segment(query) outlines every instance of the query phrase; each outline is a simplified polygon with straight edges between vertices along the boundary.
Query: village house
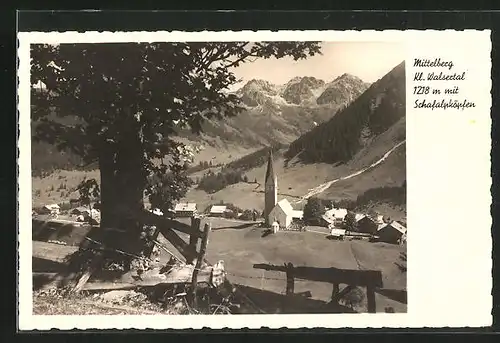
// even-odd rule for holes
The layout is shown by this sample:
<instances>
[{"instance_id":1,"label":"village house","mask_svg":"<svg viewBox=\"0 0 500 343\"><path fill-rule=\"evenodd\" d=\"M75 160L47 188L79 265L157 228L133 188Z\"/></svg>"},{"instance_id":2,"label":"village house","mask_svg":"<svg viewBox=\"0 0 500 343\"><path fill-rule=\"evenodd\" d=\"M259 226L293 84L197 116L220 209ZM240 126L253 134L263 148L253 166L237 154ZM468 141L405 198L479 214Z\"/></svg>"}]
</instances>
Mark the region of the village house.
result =
<instances>
[{"instance_id":1,"label":"village house","mask_svg":"<svg viewBox=\"0 0 500 343\"><path fill-rule=\"evenodd\" d=\"M225 214L227 210L227 206L223 205L212 205L209 211L209 215L212 217L223 217Z\"/></svg>"},{"instance_id":2,"label":"village house","mask_svg":"<svg viewBox=\"0 0 500 343\"><path fill-rule=\"evenodd\" d=\"M379 238L379 241L395 244L399 244L404 237L405 239L407 229L402 225L396 221L392 221L391 223L380 224L376 234Z\"/></svg>"},{"instance_id":3,"label":"village house","mask_svg":"<svg viewBox=\"0 0 500 343\"><path fill-rule=\"evenodd\" d=\"M380 222L378 222L378 220L371 217L367 215L361 214L356 214L356 225L358 232L369 234L376 234L380 224L383 224Z\"/></svg>"},{"instance_id":4,"label":"village house","mask_svg":"<svg viewBox=\"0 0 500 343\"><path fill-rule=\"evenodd\" d=\"M293 210L292 219L295 220L302 220L303 218L303 211L301 210Z\"/></svg>"},{"instance_id":5,"label":"village house","mask_svg":"<svg viewBox=\"0 0 500 343\"><path fill-rule=\"evenodd\" d=\"M333 208L326 211L325 212L322 216L323 224L327 226L334 226L338 227L342 226L345 218L348 212L347 209L335 208Z\"/></svg>"},{"instance_id":6,"label":"village house","mask_svg":"<svg viewBox=\"0 0 500 343\"><path fill-rule=\"evenodd\" d=\"M94 208L93 207L90 211L88 207L81 206L74 209L70 212L71 215L75 215L76 216L76 220L80 222L87 221L91 219L97 223L101 221L100 220L101 215L100 211Z\"/></svg>"},{"instance_id":7,"label":"village house","mask_svg":"<svg viewBox=\"0 0 500 343\"><path fill-rule=\"evenodd\" d=\"M192 217L196 215L197 211L197 207L196 203L179 203L174 206L175 217Z\"/></svg>"},{"instance_id":8,"label":"village house","mask_svg":"<svg viewBox=\"0 0 500 343\"><path fill-rule=\"evenodd\" d=\"M152 209L149 210L149 211L154 214L158 216L162 216L164 215L162 211L160 209L156 208Z\"/></svg>"},{"instance_id":9,"label":"village house","mask_svg":"<svg viewBox=\"0 0 500 343\"><path fill-rule=\"evenodd\" d=\"M346 235L346 231L345 229L333 228L332 228L330 232L330 236L334 238L340 239L344 239L345 235Z\"/></svg>"},{"instance_id":10,"label":"village house","mask_svg":"<svg viewBox=\"0 0 500 343\"><path fill-rule=\"evenodd\" d=\"M77 207L72 210L71 210L70 214L78 216L79 215L88 216L90 215L90 211L88 207L80 206L78 207Z\"/></svg>"},{"instance_id":11,"label":"village house","mask_svg":"<svg viewBox=\"0 0 500 343\"><path fill-rule=\"evenodd\" d=\"M39 215L40 214L44 214L59 215L60 211L60 206L57 204L52 204L48 205L45 205L38 210Z\"/></svg>"}]
</instances>

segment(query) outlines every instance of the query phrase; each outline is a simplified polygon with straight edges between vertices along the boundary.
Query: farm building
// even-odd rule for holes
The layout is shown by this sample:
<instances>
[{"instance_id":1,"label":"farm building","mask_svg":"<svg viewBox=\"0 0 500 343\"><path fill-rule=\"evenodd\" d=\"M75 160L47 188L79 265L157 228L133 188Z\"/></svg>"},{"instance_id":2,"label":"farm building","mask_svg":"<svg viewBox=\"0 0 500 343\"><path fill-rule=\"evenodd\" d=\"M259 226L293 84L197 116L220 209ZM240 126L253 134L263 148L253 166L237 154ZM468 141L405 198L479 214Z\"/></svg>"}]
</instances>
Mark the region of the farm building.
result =
<instances>
[{"instance_id":1,"label":"farm building","mask_svg":"<svg viewBox=\"0 0 500 343\"><path fill-rule=\"evenodd\" d=\"M160 209L156 208L152 209L149 210L149 211L154 214L158 216L162 216L164 215L162 211Z\"/></svg>"},{"instance_id":2,"label":"farm building","mask_svg":"<svg viewBox=\"0 0 500 343\"><path fill-rule=\"evenodd\" d=\"M322 216L322 218L324 222L327 226L332 225L337 226L341 226L343 223L344 219L348 212L347 209L333 208L331 209L326 211Z\"/></svg>"},{"instance_id":3,"label":"farm building","mask_svg":"<svg viewBox=\"0 0 500 343\"><path fill-rule=\"evenodd\" d=\"M227 210L227 206L223 205L212 205L209 212L209 215L213 217L223 217Z\"/></svg>"},{"instance_id":4,"label":"farm building","mask_svg":"<svg viewBox=\"0 0 500 343\"><path fill-rule=\"evenodd\" d=\"M356 214L356 223L358 231L358 232L370 234L375 234L379 228L379 224L375 218L375 220L369 216L361 214L361 215Z\"/></svg>"},{"instance_id":5,"label":"farm building","mask_svg":"<svg viewBox=\"0 0 500 343\"><path fill-rule=\"evenodd\" d=\"M344 229L332 228L330 232L330 236L338 238L341 238L345 236L346 232L346 230Z\"/></svg>"},{"instance_id":6,"label":"farm building","mask_svg":"<svg viewBox=\"0 0 500 343\"><path fill-rule=\"evenodd\" d=\"M385 223L380 225L377 231L377 235L380 241L389 243L398 244L404 236L405 238L407 229L402 225L395 221L390 222L392 223Z\"/></svg>"},{"instance_id":7,"label":"farm building","mask_svg":"<svg viewBox=\"0 0 500 343\"><path fill-rule=\"evenodd\" d=\"M71 210L70 214L75 215L79 215L88 216L90 215L90 211L88 207L80 206L81 207L77 207L72 210Z\"/></svg>"},{"instance_id":8,"label":"farm building","mask_svg":"<svg viewBox=\"0 0 500 343\"><path fill-rule=\"evenodd\" d=\"M45 205L42 207L38 209L38 213L41 214L59 214L60 210L60 206L57 204L52 204L48 205Z\"/></svg>"},{"instance_id":9,"label":"farm building","mask_svg":"<svg viewBox=\"0 0 500 343\"><path fill-rule=\"evenodd\" d=\"M303 218L303 211L301 210L293 210L292 218L295 220L295 219L300 220L304 219Z\"/></svg>"},{"instance_id":10,"label":"farm building","mask_svg":"<svg viewBox=\"0 0 500 343\"><path fill-rule=\"evenodd\" d=\"M176 218L177 217L193 217L197 212L197 207L196 203L178 203L177 205L176 203L174 210Z\"/></svg>"},{"instance_id":11,"label":"farm building","mask_svg":"<svg viewBox=\"0 0 500 343\"><path fill-rule=\"evenodd\" d=\"M93 207L90 211L88 208L84 207L80 207L73 209L71 212L72 215L76 215L77 217L77 221L85 221L91 218L97 221L97 222L100 221L100 215L101 217L100 211L94 208Z\"/></svg>"},{"instance_id":12,"label":"farm building","mask_svg":"<svg viewBox=\"0 0 500 343\"><path fill-rule=\"evenodd\" d=\"M291 205L287 199L283 199L279 201L269 214L268 221L271 223L277 222L279 225L279 227L285 229L289 227L292 222L294 211Z\"/></svg>"}]
</instances>

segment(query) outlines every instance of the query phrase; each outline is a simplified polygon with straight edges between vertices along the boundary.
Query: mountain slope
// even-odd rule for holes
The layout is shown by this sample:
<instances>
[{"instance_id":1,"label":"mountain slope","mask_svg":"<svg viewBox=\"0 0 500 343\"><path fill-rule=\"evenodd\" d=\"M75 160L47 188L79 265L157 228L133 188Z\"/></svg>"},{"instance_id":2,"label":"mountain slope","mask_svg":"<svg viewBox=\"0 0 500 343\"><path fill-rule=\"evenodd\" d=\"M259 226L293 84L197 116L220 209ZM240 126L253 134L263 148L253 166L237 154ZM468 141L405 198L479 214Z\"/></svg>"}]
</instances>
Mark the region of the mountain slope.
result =
<instances>
[{"instance_id":1,"label":"mountain slope","mask_svg":"<svg viewBox=\"0 0 500 343\"><path fill-rule=\"evenodd\" d=\"M353 76L345 74L329 83L312 77L296 77L283 85L275 85L263 80L251 80L235 93L241 98L244 110L235 117L218 120L207 120L202 124L203 133L199 135L192 134L189 128L178 128L178 138L185 143L204 147L203 156L199 156L196 162L212 160L216 164L228 161L268 146L280 146L291 143L301 135L328 120L341 108L346 106L367 88L368 84ZM70 153L61 154L53 147L43 143L32 142L33 168L39 175L41 171L51 171L55 169L71 169L78 159ZM321 100L317 101L320 96Z\"/></svg>"},{"instance_id":2,"label":"mountain slope","mask_svg":"<svg viewBox=\"0 0 500 343\"><path fill-rule=\"evenodd\" d=\"M329 200L338 201L343 200L356 201L357 197L362 196L364 207L381 208L392 217L404 218L406 205L401 202L401 194L405 195L406 162L405 73L403 62L392 70L344 109L340 111L330 120L312 129L287 146L273 146L273 154L275 158L275 167L278 177L278 190L280 198L288 198L298 209L304 205L305 196L315 189L322 189L313 196ZM263 201L263 183L265 172L265 164L268 148L264 148L228 164L229 168L242 170L249 180L257 180L257 184L248 184L242 183L225 188L207 197L198 191L188 193L189 200L205 202L234 200L235 205L245 208L252 206L262 207ZM393 193L398 196L391 199Z\"/></svg>"},{"instance_id":3,"label":"mountain slope","mask_svg":"<svg viewBox=\"0 0 500 343\"><path fill-rule=\"evenodd\" d=\"M404 62L396 67L381 79L373 84L360 96L344 109L340 111L331 119L327 122L318 126L291 143L290 147L285 155L289 160L295 157L306 163L324 162L331 163L345 163L364 147L369 145L373 139L388 129L405 115L405 73Z\"/></svg>"},{"instance_id":4,"label":"mountain slope","mask_svg":"<svg viewBox=\"0 0 500 343\"><path fill-rule=\"evenodd\" d=\"M367 88L367 84L357 77L346 73L337 78L326 86L320 96L316 100L317 104L321 105L334 102L335 103L343 103L347 104L355 99L364 92Z\"/></svg>"},{"instance_id":5,"label":"mountain slope","mask_svg":"<svg viewBox=\"0 0 500 343\"><path fill-rule=\"evenodd\" d=\"M242 146L257 148L274 145L289 144L301 135L329 119L341 108L345 107L367 89L368 84L353 76L346 74L327 84L322 80L311 77L295 77L284 85L275 85L263 80L251 80L236 92L243 102L244 111L235 117L222 120L208 120L202 126L204 132L201 137L192 135L186 130L180 131L180 135L194 141L202 141L212 146L216 140L221 143L239 142ZM323 97L319 105L317 101L318 97Z\"/></svg>"}]
</instances>

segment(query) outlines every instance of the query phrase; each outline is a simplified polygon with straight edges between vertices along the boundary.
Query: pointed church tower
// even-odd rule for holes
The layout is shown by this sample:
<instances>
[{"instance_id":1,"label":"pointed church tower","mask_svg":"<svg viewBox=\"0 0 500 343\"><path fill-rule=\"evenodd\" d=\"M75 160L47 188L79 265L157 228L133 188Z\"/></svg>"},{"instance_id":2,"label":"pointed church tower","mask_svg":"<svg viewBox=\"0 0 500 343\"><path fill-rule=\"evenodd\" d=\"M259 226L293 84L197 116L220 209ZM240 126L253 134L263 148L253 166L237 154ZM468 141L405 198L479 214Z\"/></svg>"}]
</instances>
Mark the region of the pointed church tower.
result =
<instances>
[{"instance_id":1,"label":"pointed church tower","mask_svg":"<svg viewBox=\"0 0 500 343\"><path fill-rule=\"evenodd\" d=\"M278 192L277 177L274 171L273 165L273 161L272 150L270 150L269 155L266 174L265 179L265 203L264 216L266 225L269 226L272 224L269 220L269 215L277 203L277 194Z\"/></svg>"}]
</instances>

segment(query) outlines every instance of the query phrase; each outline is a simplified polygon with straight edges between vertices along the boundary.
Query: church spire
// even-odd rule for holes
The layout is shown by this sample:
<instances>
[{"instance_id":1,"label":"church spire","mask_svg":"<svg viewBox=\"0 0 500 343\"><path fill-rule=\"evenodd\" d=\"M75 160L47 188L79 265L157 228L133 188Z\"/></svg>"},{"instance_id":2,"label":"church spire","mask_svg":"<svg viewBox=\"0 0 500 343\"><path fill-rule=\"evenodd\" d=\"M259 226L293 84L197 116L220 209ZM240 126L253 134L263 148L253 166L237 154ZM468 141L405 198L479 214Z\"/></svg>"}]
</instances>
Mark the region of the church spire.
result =
<instances>
[{"instance_id":1,"label":"church spire","mask_svg":"<svg viewBox=\"0 0 500 343\"><path fill-rule=\"evenodd\" d=\"M273 165L273 158L272 151L270 148L269 154L267 168L265 179L266 184L267 182L275 179L275 175Z\"/></svg>"},{"instance_id":2,"label":"church spire","mask_svg":"<svg viewBox=\"0 0 500 343\"><path fill-rule=\"evenodd\" d=\"M269 155L266 174L265 177L265 203L264 216L266 225L270 226L274 219L270 218L270 214L275 207L277 203L277 192L278 188L277 181L277 177L274 171L273 162L272 150L270 150Z\"/></svg>"}]
</instances>

